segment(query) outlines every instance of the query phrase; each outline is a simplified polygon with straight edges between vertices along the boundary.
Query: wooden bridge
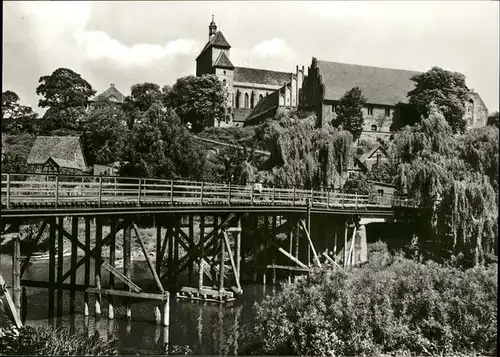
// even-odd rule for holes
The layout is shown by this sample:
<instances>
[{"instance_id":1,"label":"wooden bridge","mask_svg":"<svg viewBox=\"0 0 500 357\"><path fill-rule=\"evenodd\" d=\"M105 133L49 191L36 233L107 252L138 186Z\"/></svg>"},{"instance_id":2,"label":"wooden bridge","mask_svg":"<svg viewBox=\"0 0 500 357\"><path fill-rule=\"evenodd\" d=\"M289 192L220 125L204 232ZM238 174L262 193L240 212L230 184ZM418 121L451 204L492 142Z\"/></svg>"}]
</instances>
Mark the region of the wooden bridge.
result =
<instances>
[{"instance_id":1,"label":"wooden bridge","mask_svg":"<svg viewBox=\"0 0 500 357\"><path fill-rule=\"evenodd\" d=\"M243 185L175 180L118 177L23 174L1 174L1 228L3 237L11 236L13 244L12 304L19 317L21 286L44 287L49 289L49 319L62 313L62 289L70 289L70 313L74 310L75 292L80 291L85 294L84 314L90 314L89 295L95 296L94 313L100 316L102 296L108 296L108 318L114 318L113 297L157 299L163 307L163 315L158 305L155 315L158 323L169 325L169 301L171 293L178 297L224 302L234 300L242 291L242 280L260 281L265 284L270 273L273 285L280 279L291 279L294 274L307 273L314 266L329 264L346 266L362 262L364 258L358 252L359 218L389 218L416 205L409 199L390 195L342 193L328 188L312 189L267 187L257 184ZM34 245L46 234L49 244L49 281L20 280L28 266L32 252L21 263L19 231L21 226L38 224L39 230L32 238ZM148 265L156 288L149 292L130 279L132 230ZM139 228L156 227L155 259L151 258L143 230ZM71 268L63 272L63 243L66 238L71 245ZM123 268L116 265L116 237L122 230ZM76 272L84 265L84 283L77 284ZM107 286L102 287L103 267L109 277ZM102 257L103 246L109 246L109 257ZM95 265L92 284L90 274L91 259ZM126 317L131 317L130 304L126 304Z\"/></svg>"}]
</instances>

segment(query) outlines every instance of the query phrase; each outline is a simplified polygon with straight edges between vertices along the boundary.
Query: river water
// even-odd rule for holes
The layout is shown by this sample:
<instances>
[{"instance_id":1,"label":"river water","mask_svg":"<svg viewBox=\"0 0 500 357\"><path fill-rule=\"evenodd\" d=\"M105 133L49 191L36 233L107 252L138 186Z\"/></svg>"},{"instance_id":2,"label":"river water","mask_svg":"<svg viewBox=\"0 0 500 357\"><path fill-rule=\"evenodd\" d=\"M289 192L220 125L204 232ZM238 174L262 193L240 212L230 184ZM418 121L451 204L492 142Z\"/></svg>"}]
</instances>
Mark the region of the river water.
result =
<instances>
[{"instance_id":1,"label":"river water","mask_svg":"<svg viewBox=\"0 0 500 357\"><path fill-rule=\"evenodd\" d=\"M255 315L253 304L276 292L279 287L258 285L245 285L243 289L243 295L233 302L223 304L171 298L170 313L170 325L167 329L154 323L154 301L135 300L131 303L132 321L126 321L123 301L115 297L115 320L107 320L107 297L102 297L101 318L96 318L94 314L94 299L90 294L90 317L83 317L83 293L77 292L75 309L76 315L69 315L69 291L63 291L63 315L52 322L48 320L48 288L26 288L27 302L26 325L33 326L45 325L52 323L56 326L66 326L93 335L97 329L103 339L113 334L119 341L119 350L121 354L154 354L159 352L166 342L180 346L188 346L194 354L234 355L246 349L248 345L255 341L253 326ZM145 261L134 261L131 270L131 277L136 284L148 291L148 287L154 286L154 281ZM21 279L43 281L48 281L48 260L32 262ZM10 255L2 254L0 258L0 269L9 287L11 285L12 267ZM77 283L83 283L83 265L77 270ZM103 269L102 276L102 286L105 287L109 278L108 272ZM69 267L69 257L64 258L64 273Z\"/></svg>"}]
</instances>

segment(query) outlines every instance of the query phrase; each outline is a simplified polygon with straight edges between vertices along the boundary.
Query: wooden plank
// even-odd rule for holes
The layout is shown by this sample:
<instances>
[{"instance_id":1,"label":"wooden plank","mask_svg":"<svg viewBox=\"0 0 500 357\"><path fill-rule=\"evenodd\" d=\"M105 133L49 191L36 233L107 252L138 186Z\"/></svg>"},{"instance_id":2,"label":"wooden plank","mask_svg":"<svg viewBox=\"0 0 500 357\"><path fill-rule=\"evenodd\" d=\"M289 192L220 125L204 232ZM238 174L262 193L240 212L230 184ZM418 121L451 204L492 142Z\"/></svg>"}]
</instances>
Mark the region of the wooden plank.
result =
<instances>
[{"instance_id":1,"label":"wooden plank","mask_svg":"<svg viewBox=\"0 0 500 357\"><path fill-rule=\"evenodd\" d=\"M160 294L141 292L134 292L121 290L111 289L86 288L85 291L86 293L99 294L111 296L117 296L135 298L144 299L159 300L164 301L168 300L168 294Z\"/></svg>"},{"instance_id":2,"label":"wooden plank","mask_svg":"<svg viewBox=\"0 0 500 357\"><path fill-rule=\"evenodd\" d=\"M322 255L325 256L326 259L331 263L335 265L340 268L341 268L339 264L334 260L325 252L323 252Z\"/></svg>"},{"instance_id":3,"label":"wooden plank","mask_svg":"<svg viewBox=\"0 0 500 357\"><path fill-rule=\"evenodd\" d=\"M284 270L297 271L301 271L306 272L310 271L309 268L297 267L280 265L272 264L266 266L267 269L277 269Z\"/></svg>"},{"instance_id":4,"label":"wooden plank","mask_svg":"<svg viewBox=\"0 0 500 357\"><path fill-rule=\"evenodd\" d=\"M239 274L237 267L236 267L234 259L233 254L230 247L229 240L227 233L224 229L223 232L223 236L227 251L230 259L231 267L232 267L235 278L236 284L239 291L243 290L241 288Z\"/></svg>"},{"instance_id":5,"label":"wooden plank","mask_svg":"<svg viewBox=\"0 0 500 357\"><path fill-rule=\"evenodd\" d=\"M20 317L19 311L17 311L13 300L7 288L6 287L6 283L0 271L0 289L2 293L5 297L7 301L7 304L12 315L16 326L19 329L21 329L23 325L21 320Z\"/></svg>"},{"instance_id":6,"label":"wooden plank","mask_svg":"<svg viewBox=\"0 0 500 357\"><path fill-rule=\"evenodd\" d=\"M298 265L303 268L308 268L306 265L299 260L294 257L294 256L287 252L276 243L273 241L271 241L271 245L272 243L280 252Z\"/></svg>"},{"instance_id":7,"label":"wooden plank","mask_svg":"<svg viewBox=\"0 0 500 357\"><path fill-rule=\"evenodd\" d=\"M162 293L164 292L164 289L158 276L149 256L142 240L138 231L137 225L133 221L132 224L137 240L138 240L149 267L152 274L157 285L157 286Z\"/></svg>"},{"instance_id":8,"label":"wooden plank","mask_svg":"<svg viewBox=\"0 0 500 357\"><path fill-rule=\"evenodd\" d=\"M321 267L321 263L320 262L317 254L313 244L309 233L307 229L303 220L300 220L300 224L306 234L307 240L308 238L309 245L313 253L313 255L319 267Z\"/></svg>"}]
</instances>

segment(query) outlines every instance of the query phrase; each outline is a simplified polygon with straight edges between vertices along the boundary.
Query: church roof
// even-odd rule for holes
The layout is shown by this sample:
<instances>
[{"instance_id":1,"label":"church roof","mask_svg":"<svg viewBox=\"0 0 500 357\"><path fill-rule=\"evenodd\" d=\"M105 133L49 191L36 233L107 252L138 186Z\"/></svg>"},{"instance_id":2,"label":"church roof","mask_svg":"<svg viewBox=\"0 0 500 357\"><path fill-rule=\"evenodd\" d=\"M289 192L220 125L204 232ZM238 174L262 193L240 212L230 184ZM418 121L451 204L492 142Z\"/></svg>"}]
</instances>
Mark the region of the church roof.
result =
<instances>
[{"instance_id":1,"label":"church roof","mask_svg":"<svg viewBox=\"0 0 500 357\"><path fill-rule=\"evenodd\" d=\"M125 98L125 96L113 85L115 84L111 84L109 88L91 100L94 101L103 101L107 100L111 97L115 97L118 103L119 102L124 102Z\"/></svg>"},{"instance_id":2,"label":"church roof","mask_svg":"<svg viewBox=\"0 0 500 357\"><path fill-rule=\"evenodd\" d=\"M221 47L227 49L231 48L231 47L220 30L215 35L211 37L202 50L198 56L197 59L209 48L213 46Z\"/></svg>"},{"instance_id":3,"label":"church roof","mask_svg":"<svg viewBox=\"0 0 500 357\"><path fill-rule=\"evenodd\" d=\"M219 67L233 69L234 67L234 66L231 62L227 56L224 52L221 52L217 59L216 60L213 66L215 67Z\"/></svg>"},{"instance_id":4,"label":"church roof","mask_svg":"<svg viewBox=\"0 0 500 357\"><path fill-rule=\"evenodd\" d=\"M368 66L356 65L343 63L322 61L317 60L317 65L325 87L324 100L338 100L348 91L354 87L359 87L366 98L368 103L373 104L394 105L400 102L407 103L407 93L414 88L414 82L409 78L422 72Z\"/></svg>"},{"instance_id":5,"label":"church roof","mask_svg":"<svg viewBox=\"0 0 500 357\"><path fill-rule=\"evenodd\" d=\"M288 72L282 72L260 69L241 67L235 67L234 70L233 80L236 82L242 82L264 84L271 85L282 86L286 83L290 82L291 77L292 73Z\"/></svg>"}]
</instances>

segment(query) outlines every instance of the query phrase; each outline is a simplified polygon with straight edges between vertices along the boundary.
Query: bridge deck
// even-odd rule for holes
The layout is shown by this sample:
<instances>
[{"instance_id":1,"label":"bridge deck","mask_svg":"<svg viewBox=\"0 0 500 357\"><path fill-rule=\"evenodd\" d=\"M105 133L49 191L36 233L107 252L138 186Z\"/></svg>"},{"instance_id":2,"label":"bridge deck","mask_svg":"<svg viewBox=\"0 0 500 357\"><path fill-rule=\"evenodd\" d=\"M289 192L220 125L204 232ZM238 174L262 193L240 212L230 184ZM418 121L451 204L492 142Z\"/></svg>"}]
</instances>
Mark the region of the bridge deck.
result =
<instances>
[{"instance_id":1,"label":"bridge deck","mask_svg":"<svg viewBox=\"0 0 500 357\"><path fill-rule=\"evenodd\" d=\"M2 216L34 215L45 214L51 215L63 212L100 212L155 213L165 211L284 211L303 211L309 204L313 211L328 213L354 213L358 211L380 213L391 212L394 207L413 206L413 201L388 194L383 195L373 194L368 195L343 193L330 190L309 190L290 188L271 188L254 185L243 186L226 183L214 183L174 180L113 177L22 174L2 174L1 191Z\"/></svg>"}]
</instances>

